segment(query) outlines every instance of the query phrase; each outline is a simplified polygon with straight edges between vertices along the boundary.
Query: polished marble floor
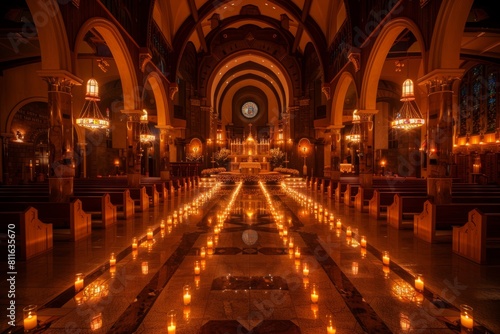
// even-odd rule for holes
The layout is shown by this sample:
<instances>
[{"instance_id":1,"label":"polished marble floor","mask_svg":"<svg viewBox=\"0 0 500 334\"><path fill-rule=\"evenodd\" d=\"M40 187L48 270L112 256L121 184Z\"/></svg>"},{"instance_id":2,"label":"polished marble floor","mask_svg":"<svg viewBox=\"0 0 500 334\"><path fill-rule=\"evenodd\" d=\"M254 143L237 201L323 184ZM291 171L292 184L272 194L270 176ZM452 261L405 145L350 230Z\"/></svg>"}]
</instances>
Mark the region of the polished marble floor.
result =
<instances>
[{"instance_id":1,"label":"polished marble floor","mask_svg":"<svg viewBox=\"0 0 500 334\"><path fill-rule=\"evenodd\" d=\"M121 220L111 229L94 231L90 239L76 243L56 241L52 252L24 263L17 262L16 288L17 324L22 325L22 308L30 303L38 305L38 333L168 333L168 322L173 313L177 333L331 333L335 327L336 333L461 333L459 304L468 304L474 308L475 333L500 333L500 266L481 266L452 254L450 244L432 245L414 239L411 231L397 231L361 213L304 188L302 183L298 182L285 188L278 186L206 186L178 194L164 203L127 221ZM6 310L8 283L2 276L0 307ZM84 273L85 288L76 293L74 285L75 273ZM426 287L422 293L414 290L414 276L421 273ZM0 332L22 332L22 326L11 327L2 319ZM389 251L390 266L383 266L382 251ZM190 303L185 306L184 287L190 287ZM360 246L360 235L366 236L367 248ZM134 236L139 239L137 251L131 248ZM110 253L116 255L116 266L110 266ZM147 240L147 229L153 230L153 240ZM215 245L210 252L207 243L208 236ZM174 216L174 210L179 216L169 224L168 216ZM335 227L337 218L341 220L341 229ZM199 275L195 275L195 263L199 265ZM348 226L352 232L351 238L346 235ZM303 194L302 200L290 194ZM317 300L312 302L313 286ZM330 224L330 213L336 218ZM294 248L288 247L293 237ZM165 219L165 229L159 225ZM305 276L305 265L310 272ZM324 209L329 213L325 220ZM296 256L297 246L301 256Z\"/></svg>"}]
</instances>

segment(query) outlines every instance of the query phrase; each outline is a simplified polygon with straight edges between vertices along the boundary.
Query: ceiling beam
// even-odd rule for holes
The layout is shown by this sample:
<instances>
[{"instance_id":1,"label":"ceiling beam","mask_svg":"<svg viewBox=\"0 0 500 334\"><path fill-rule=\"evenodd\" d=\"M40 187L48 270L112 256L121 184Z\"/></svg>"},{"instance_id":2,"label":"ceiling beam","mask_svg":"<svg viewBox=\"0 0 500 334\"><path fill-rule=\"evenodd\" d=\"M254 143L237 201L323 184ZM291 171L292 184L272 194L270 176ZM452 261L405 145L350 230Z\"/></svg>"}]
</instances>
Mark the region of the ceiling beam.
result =
<instances>
[{"instance_id":1,"label":"ceiling beam","mask_svg":"<svg viewBox=\"0 0 500 334\"><path fill-rule=\"evenodd\" d=\"M304 29L304 25L309 14L312 3L312 0L306 0L303 7L302 11L301 22L299 22L299 24L293 45L292 50L292 54L295 53L300 43Z\"/></svg>"},{"instance_id":2,"label":"ceiling beam","mask_svg":"<svg viewBox=\"0 0 500 334\"><path fill-rule=\"evenodd\" d=\"M196 7L195 0L188 0L188 2L191 13L196 25L196 29L200 43L202 48L205 53L209 51L208 50L204 34L203 35L203 30L199 21L198 9Z\"/></svg>"}]
</instances>

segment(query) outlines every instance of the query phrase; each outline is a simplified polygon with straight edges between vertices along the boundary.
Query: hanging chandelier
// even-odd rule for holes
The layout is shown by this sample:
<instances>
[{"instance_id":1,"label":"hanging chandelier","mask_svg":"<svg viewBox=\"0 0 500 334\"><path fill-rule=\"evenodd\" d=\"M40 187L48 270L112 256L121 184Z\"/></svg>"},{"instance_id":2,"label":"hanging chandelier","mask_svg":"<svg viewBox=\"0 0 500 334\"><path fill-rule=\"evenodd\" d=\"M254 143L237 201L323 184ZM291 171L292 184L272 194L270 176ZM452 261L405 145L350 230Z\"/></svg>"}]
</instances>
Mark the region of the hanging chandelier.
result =
<instances>
[{"instance_id":1,"label":"hanging chandelier","mask_svg":"<svg viewBox=\"0 0 500 334\"><path fill-rule=\"evenodd\" d=\"M415 102L414 89L414 85L412 79L406 79L402 86L402 95L401 100L403 103L403 105L399 112L396 114L396 118L391 122L391 127L395 129L399 129L410 130L424 125L425 121L422 116Z\"/></svg>"},{"instance_id":2,"label":"hanging chandelier","mask_svg":"<svg viewBox=\"0 0 500 334\"><path fill-rule=\"evenodd\" d=\"M109 120L102 115L97 104L97 101L100 101L98 83L94 78L90 78L87 83L86 90L85 102L79 117L76 120L76 124L85 128L92 130L101 129L105 129L109 128Z\"/></svg>"},{"instance_id":3,"label":"hanging chandelier","mask_svg":"<svg viewBox=\"0 0 500 334\"><path fill-rule=\"evenodd\" d=\"M360 116L358 115L358 111L356 108L353 112L352 127L350 133L346 136L346 140L352 143L359 143L361 140Z\"/></svg>"},{"instance_id":4,"label":"hanging chandelier","mask_svg":"<svg viewBox=\"0 0 500 334\"><path fill-rule=\"evenodd\" d=\"M143 115L141 115L140 120L140 142L143 143L151 143L156 140L155 139L155 135L152 134L149 129L148 120L148 114L146 110L143 110Z\"/></svg>"}]
</instances>

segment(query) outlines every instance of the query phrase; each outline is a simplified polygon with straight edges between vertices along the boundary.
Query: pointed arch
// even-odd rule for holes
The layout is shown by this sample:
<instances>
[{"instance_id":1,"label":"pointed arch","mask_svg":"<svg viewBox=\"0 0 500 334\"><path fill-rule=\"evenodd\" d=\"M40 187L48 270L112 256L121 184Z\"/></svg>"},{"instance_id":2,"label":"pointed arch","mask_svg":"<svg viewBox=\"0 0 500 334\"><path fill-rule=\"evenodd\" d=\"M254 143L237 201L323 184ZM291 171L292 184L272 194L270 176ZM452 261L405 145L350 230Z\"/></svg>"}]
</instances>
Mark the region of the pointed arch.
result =
<instances>
[{"instance_id":1,"label":"pointed arch","mask_svg":"<svg viewBox=\"0 0 500 334\"><path fill-rule=\"evenodd\" d=\"M78 52L78 47L83 41L86 33L91 29L95 29L102 36L109 48L112 54L117 66L122 86L124 105L124 110L140 110L141 104L140 95L140 89L138 83L136 72L136 67L129 52L126 44L117 27L111 22L102 18L96 17L88 20L82 25L76 37L74 50L75 64L76 67L76 59ZM78 68L74 71L78 74Z\"/></svg>"},{"instance_id":2,"label":"pointed arch","mask_svg":"<svg viewBox=\"0 0 500 334\"><path fill-rule=\"evenodd\" d=\"M330 121L331 125L338 126L342 126L342 120L344 104L345 99L349 88L352 83L355 83L353 76L350 72L343 72L341 75L337 84L335 90L332 100L331 114Z\"/></svg>"},{"instance_id":3,"label":"pointed arch","mask_svg":"<svg viewBox=\"0 0 500 334\"><path fill-rule=\"evenodd\" d=\"M38 36L41 52L42 70L63 70L71 72L72 68L70 48L66 32L66 28L60 11L58 2L54 0L38 1L40 0L27 0L26 2L31 12ZM26 30L30 30L29 26ZM26 23L27 25L32 23Z\"/></svg>"},{"instance_id":4,"label":"pointed arch","mask_svg":"<svg viewBox=\"0 0 500 334\"><path fill-rule=\"evenodd\" d=\"M157 126L171 125L171 113L169 101L167 92L165 88L166 84L160 75L156 72L152 72L148 74L146 80L145 89L151 89L154 97L157 108Z\"/></svg>"},{"instance_id":5,"label":"pointed arch","mask_svg":"<svg viewBox=\"0 0 500 334\"><path fill-rule=\"evenodd\" d=\"M408 29L415 37L422 55L421 67L426 64L426 50L423 37L417 25L411 20L407 18L399 18L393 20L384 26L377 38L366 63L366 67L363 76L359 103L360 101L359 109L364 110L376 110L377 89L383 66L386 60L388 53L396 39L404 29ZM427 73L425 67L423 67L424 73Z\"/></svg>"}]
</instances>

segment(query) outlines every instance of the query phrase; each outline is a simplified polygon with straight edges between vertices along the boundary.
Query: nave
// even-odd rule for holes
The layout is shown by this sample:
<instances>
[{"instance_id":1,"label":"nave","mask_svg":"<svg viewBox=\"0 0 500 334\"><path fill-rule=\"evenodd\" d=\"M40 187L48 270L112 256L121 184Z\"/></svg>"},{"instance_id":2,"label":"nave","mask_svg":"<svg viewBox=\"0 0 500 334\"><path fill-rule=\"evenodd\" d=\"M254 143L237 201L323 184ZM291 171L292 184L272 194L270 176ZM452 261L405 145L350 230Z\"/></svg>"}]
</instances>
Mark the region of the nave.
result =
<instances>
[{"instance_id":1,"label":"nave","mask_svg":"<svg viewBox=\"0 0 500 334\"><path fill-rule=\"evenodd\" d=\"M285 187L270 185L202 187L177 195L158 207L154 207L106 230L93 230L91 238L82 242L55 242L53 251L24 263L18 262L16 302L20 305L38 304L38 333L168 333L168 316L175 312L175 333L328 333L328 326L340 333L460 333L458 305L467 304L474 307L475 334L498 332L498 301L494 293L499 267L478 265L452 254L450 244L432 245L414 238L412 231L394 230L361 213L312 191L299 182ZM423 295L414 290L414 275L423 274L425 285ZM215 191L211 198L196 210L193 201L210 190ZM75 295L75 273L84 273L84 289ZM382 262L382 251L389 251L390 265L385 267ZM183 287L190 285L190 303L186 306ZM134 236L139 239L138 251L133 251L131 243ZM175 210L180 218L170 226L168 217L174 215ZM188 204L193 208L187 216L180 214L180 208L186 209ZM209 235L215 244L211 255L207 242ZM116 266L110 267L110 253L116 254ZM366 236L367 248L360 246L360 235ZM200 265L200 275L194 275L195 260ZM147 241L148 229L153 229L153 240ZM311 297L313 284L317 285L316 297ZM351 229L352 237L346 237L347 227ZM304 266L307 262L309 273L305 277ZM161 219L165 219L165 229L161 228ZM337 229L337 219L341 221L342 227ZM292 237L295 245L289 248ZM330 213L335 217L331 224ZM202 246L207 254L202 256Z\"/></svg>"}]
</instances>

